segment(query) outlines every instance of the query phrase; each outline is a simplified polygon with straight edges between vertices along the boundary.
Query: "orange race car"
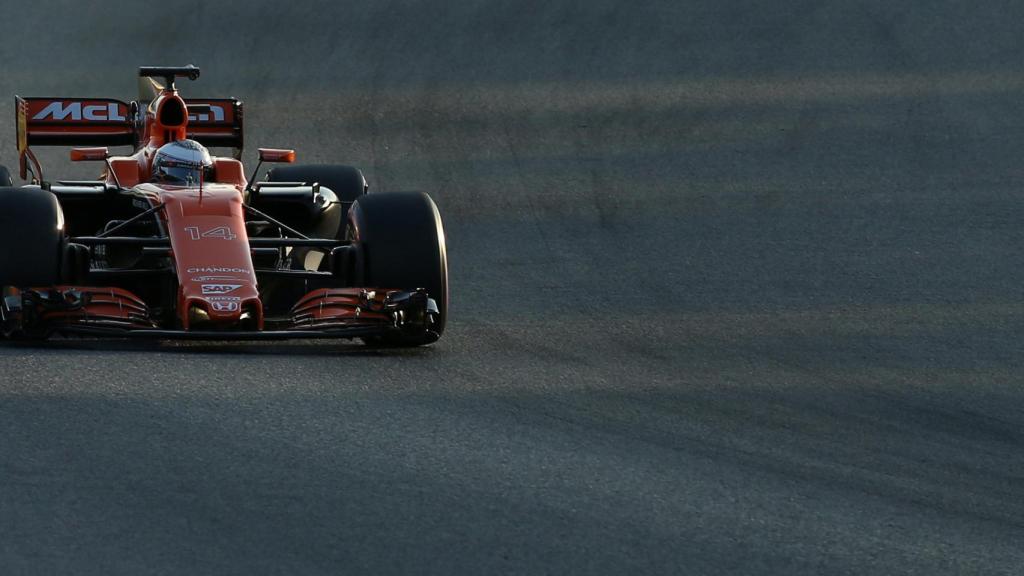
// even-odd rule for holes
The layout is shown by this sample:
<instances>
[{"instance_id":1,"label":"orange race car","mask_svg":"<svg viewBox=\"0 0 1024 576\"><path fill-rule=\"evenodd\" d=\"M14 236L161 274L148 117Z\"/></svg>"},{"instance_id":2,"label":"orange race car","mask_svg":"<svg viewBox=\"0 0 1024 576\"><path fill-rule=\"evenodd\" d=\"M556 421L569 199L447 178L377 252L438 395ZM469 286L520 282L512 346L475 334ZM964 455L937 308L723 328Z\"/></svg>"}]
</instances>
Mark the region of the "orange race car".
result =
<instances>
[{"instance_id":1,"label":"orange race car","mask_svg":"<svg viewBox=\"0 0 1024 576\"><path fill-rule=\"evenodd\" d=\"M3 289L0 330L8 338L39 338L69 333L131 337L236 339L316 338L358 338L376 345L415 346L435 342L444 332L448 299L446 244L441 220L434 202L423 193L367 193L367 183L358 168L339 165L284 166L269 170L264 181L248 182L240 160L243 138L243 105L236 99L184 99L175 87L175 78L198 79L200 69L188 67L140 67L141 100L129 103L109 99L16 97L17 141L21 178L31 184L14 188L8 170L0 165L0 285ZM102 177L94 181L46 180L31 145L91 146L71 149L71 160L104 163ZM254 181L263 162L292 163L294 150L260 149ZM106 146L134 146L130 156L111 156ZM233 157L210 156L207 147L233 148Z\"/></svg>"}]
</instances>

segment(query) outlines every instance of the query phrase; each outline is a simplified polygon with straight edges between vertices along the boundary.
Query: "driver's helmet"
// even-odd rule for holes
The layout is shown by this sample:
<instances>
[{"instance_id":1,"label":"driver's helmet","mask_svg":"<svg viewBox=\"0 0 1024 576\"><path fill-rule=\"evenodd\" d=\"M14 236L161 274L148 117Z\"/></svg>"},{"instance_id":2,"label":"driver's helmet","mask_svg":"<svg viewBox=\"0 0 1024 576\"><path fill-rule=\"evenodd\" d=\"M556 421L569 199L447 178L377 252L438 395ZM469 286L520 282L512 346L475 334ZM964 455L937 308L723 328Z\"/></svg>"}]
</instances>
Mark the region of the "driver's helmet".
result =
<instances>
[{"instance_id":1,"label":"driver's helmet","mask_svg":"<svg viewBox=\"0 0 1024 576\"><path fill-rule=\"evenodd\" d=\"M157 150L152 163L152 180L156 182L163 182L187 185L194 184L198 185L202 180L209 180L213 172L213 161L207 149L194 140L184 139L165 144Z\"/></svg>"}]
</instances>

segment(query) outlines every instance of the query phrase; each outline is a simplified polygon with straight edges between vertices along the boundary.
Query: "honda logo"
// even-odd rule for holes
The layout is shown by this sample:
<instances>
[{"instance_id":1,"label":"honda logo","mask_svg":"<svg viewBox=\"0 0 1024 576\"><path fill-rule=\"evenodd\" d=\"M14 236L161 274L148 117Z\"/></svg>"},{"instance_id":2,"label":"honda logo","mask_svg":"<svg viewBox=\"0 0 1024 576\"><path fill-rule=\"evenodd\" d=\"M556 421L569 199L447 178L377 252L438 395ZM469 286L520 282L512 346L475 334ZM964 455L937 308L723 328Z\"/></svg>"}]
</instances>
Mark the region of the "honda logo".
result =
<instances>
[{"instance_id":1,"label":"honda logo","mask_svg":"<svg viewBox=\"0 0 1024 576\"><path fill-rule=\"evenodd\" d=\"M215 301L210 303L214 311L221 312L236 312L239 308L239 302L235 301Z\"/></svg>"}]
</instances>

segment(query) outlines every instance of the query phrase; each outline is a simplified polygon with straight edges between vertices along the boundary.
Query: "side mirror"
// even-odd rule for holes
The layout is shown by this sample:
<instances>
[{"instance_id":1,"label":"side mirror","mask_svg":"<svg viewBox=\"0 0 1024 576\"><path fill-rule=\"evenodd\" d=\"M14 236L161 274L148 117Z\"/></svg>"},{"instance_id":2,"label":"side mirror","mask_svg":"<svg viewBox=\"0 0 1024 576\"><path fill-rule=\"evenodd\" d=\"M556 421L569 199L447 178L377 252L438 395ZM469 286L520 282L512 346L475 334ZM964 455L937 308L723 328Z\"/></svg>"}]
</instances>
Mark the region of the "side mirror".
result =
<instances>
[{"instance_id":1,"label":"side mirror","mask_svg":"<svg viewBox=\"0 0 1024 576\"><path fill-rule=\"evenodd\" d=\"M279 163L291 163L295 161L295 151L290 149L280 149L258 148L258 157L259 161L250 178L246 187L245 194L252 194L254 191L253 185L255 182L260 168L264 162Z\"/></svg>"},{"instance_id":2,"label":"side mirror","mask_svg":"<svg viewBox=\"0 0 1024 576\"><path fill-rule=\"evenodd\" d=\"M280 149L258 148L260 162L285 163L293 163L295 160L295 151L290 149Z\"/></svg>"},{"instance_id":3,"label":"side mirror","mask_svg":"<svg viewBox=\"0 0 1024 576\"><path fill-rule=\"evenodd\" d=\"M109 160L110 156L108 147L89 147L87 148L73 148L70 152L70 157L72 162L91 161L104 161L107 166L107 174L112 180L119 190L121 185L115 172Z\"/></svg>"},{"instance_id":4,"label":"side mirror","mask_svg":"<svg viewBox=\"0 0 1024 576\"><path fill-rule=\"evenodd\" d=\"M72 162L91 161L105 161L109 156L109 150L105 147L92 147L88 148L73 148L70 152L70 158Z\"/></svg>"}]
</instances>

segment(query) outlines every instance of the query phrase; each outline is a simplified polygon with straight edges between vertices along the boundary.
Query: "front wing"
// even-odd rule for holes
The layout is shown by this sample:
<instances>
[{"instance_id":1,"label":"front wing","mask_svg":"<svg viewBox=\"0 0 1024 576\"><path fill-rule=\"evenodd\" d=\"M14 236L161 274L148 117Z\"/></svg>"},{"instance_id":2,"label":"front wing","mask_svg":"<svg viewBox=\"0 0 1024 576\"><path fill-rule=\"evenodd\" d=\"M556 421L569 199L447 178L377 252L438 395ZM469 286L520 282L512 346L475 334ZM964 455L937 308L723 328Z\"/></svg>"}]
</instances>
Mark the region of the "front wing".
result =
<instances>
[{"instance_id":1,"label":"front wing","mask_svg":"<svg viewBox=\"0 0 1024 576\"><path fill-rule=\"evenodd\" d=\"M404 334L434 341L440 336L434 329L438 315L437 303L421 288L413 291L352 288L315 290L300 299L287 318L268 319L265 329L235 326L185 330L162 325L144 301L124 289L68 286L26 290L6 295L0 305L0 329L6 335L45 338L55 334L70 334L128 338L229 340L261 340L339 338L345 339Z\"/></svg>"}]
</instances>

